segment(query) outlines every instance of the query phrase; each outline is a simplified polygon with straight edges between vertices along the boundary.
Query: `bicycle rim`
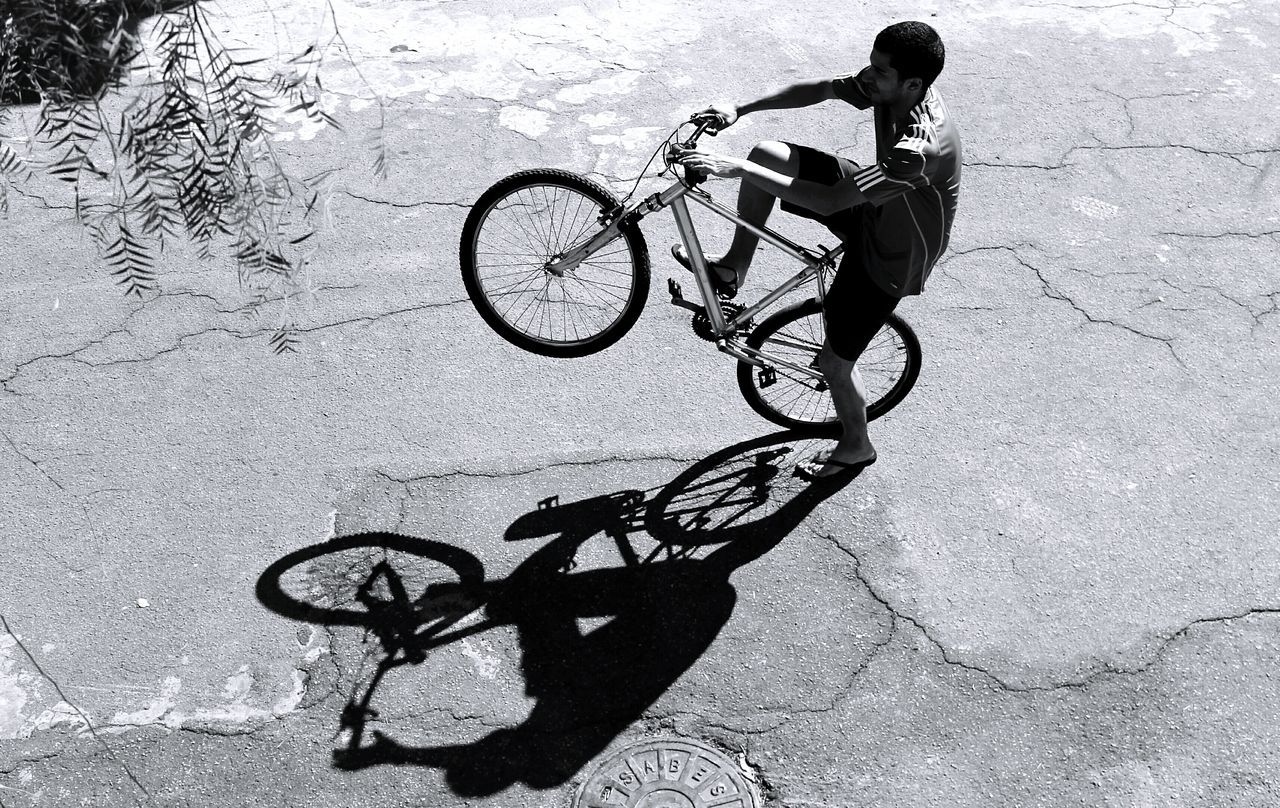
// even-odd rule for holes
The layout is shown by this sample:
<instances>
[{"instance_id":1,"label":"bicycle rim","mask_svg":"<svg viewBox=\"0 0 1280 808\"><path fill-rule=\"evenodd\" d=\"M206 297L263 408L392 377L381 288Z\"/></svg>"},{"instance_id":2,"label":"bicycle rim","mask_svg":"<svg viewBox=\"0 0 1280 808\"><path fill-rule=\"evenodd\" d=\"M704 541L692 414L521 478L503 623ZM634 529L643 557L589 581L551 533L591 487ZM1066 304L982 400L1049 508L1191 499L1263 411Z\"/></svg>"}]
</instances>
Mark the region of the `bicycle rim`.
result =
<instances>
[{"instance_id":1,"label":"bicycle rim","mask_svg":"<svg viewBox=\"0 0 1280 808\"><path fill-rule=\"evenodd\" d=\"M619 325L634 304L636 291L633 250L628 238L622 236L559 277L547 271L546 266L597 230L603 202L580 190L549 182L524 184L495 200L485 212L474 239L475 278L491 312L512 330L534 342L549 345L571 345L589 343Z\"/></svg>"},{"instance_id":2,"label":"bicycle rim","mask_svg":"<svg viewBox=\"0 0 1280 808\"><path fill-rule=\"evenodd\" d=\"M818 427L837 427L838 419L826 382L773 362L769 358L817 370L819 353L825 338L825 324L821 304L817 301L808 301L773 315L760 324L748 342L765 354L773 372L762 372L745 363L740 364L739 379L743 394L754 409L773 422L793 428ZM868 420L878 418L903 399L919 374L919 346L906 323L896 316L891 316L859 357L857 367L865 386Z\"/></svg>"}]
</instances>

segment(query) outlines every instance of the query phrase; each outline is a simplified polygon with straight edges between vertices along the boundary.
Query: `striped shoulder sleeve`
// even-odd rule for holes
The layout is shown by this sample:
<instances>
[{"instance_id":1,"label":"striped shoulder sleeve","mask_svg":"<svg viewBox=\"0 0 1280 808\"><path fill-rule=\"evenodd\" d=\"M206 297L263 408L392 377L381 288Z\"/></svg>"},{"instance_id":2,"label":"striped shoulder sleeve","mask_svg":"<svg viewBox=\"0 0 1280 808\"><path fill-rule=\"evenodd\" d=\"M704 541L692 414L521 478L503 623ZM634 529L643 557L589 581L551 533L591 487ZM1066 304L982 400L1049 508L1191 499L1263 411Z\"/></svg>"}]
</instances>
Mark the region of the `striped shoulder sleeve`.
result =
<instances>
[{"instance_id":1,"label":"striped shoulder sleeve","mask_svg":"<svg viewBox=\"0 0 1280 808\"><path fill-rule=\"evenodd\" d=\"M847 74L835 77L832 82L832 89L837 98L859 109L868 109L871 105L871 99L856 81L856 74Z\"/></svg>"},{"instance_id":2,"label":"striped shoulder sleeve","mask_svg":"<svg viewBox=\"0 0 1280 808\"><path fill-rule=\"evenodd\" d=\"M880 205L910 190L929 185L936 170L937 159L937 148L926 124L919 123L911 125L889 152L885 159L854 174L854 178L859 189L873 205Z\"/></svg>"}]
</instances>

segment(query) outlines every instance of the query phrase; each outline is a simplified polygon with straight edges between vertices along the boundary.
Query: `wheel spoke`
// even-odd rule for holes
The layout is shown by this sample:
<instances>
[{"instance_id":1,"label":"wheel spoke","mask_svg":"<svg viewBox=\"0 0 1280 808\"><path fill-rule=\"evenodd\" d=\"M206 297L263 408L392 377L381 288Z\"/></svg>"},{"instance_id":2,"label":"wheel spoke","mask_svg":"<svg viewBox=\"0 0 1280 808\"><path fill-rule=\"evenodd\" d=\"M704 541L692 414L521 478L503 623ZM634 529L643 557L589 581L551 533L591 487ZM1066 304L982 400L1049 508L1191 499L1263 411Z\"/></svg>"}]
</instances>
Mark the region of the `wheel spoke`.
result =
<instances>
[{"instance_id":1,"label":"wheel spoke","mask_svg":"<svg viewBox=\"0 0 1280 808\"><path fill-rule=\"evenodd\" d=\"M745 395L761 413L781 424L790 426L835 424L837 420L830 394L819 380L781 365L774 365L772 385L760 387L759 371L744 363L740 367L740 381ZM802 367L816 367L816 359L825 339L823 314L821 308L811 307L777 315L762 322L749 342L765 355L765 362L770 357ZM902 334L892 321L877 333L856 364L866 386L868 407L880 405L888 396L902 396L901 383L913 366L913 359Z\"/></svg>"}]
</instances>

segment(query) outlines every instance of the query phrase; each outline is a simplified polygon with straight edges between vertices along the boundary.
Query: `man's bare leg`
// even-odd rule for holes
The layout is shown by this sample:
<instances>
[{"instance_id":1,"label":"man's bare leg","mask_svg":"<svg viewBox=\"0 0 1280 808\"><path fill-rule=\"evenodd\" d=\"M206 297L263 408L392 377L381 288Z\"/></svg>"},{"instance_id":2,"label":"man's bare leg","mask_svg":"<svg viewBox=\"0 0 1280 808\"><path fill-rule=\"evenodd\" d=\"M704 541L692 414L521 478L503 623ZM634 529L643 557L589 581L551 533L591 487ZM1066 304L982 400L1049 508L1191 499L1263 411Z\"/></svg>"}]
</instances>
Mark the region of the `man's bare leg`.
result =
<instances>
[{"instance_id":1,"label":"man's bare leg","mask_svg":"<svg viewBox=\"0 0 1280 808\"><path fill-rule=\"evenodd\" d=\"M819 367L829 387L835 410L843 429L842 436L829 454L819 455L821 463L816 460L810 464L810 471L817 477L829 476L843 470L842 466L831 464L832 460L845 464L865 463L875 458L876 452L869 439L867 425L865 385L854 363L839 357L825 341L819 355Z\"/></svg>"},{"instance_id":2,"label":"man's bare leg","mask_svg":"<svg viewBox=\"0 0 1280 808\"><path fill-rule=\"evenodd\" d=\"M757 144L748 155L749 160L772 170L792 176L797 176L799 157L789 145L776 141L764 141ZM722 265L733 268L737 273L739 286L745 278L759 243L759 237L745 228L738 226L730 246L723 256L711 259ZM741 217L758 226L763 226L767 221L773 209L776 197L744 179L740 184L737 210Z\"/></svg>"}]
</instances>

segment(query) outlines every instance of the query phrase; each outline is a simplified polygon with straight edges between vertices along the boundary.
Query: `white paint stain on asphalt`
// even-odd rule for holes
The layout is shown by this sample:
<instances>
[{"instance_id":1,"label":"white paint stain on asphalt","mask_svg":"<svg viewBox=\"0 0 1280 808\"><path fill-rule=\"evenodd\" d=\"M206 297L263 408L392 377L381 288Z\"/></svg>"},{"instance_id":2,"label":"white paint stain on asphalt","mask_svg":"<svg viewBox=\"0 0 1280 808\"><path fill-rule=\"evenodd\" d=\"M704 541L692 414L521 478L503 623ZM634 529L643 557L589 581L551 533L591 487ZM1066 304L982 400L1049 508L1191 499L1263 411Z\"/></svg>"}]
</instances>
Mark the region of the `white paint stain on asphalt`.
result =
<instances>
[{"instance_id":1,"label":"white paint stain on asphalt","mask_svg":"<svg viewBox=\"0 0 1280 808\"><path fill-rule=\"evenodd\" d=\"M179 701L184 689L181 678L174 676L164 678L158 691L141 707L116 711L107 721L86 716L80 707L62 700L43 709L34 718L26 715L41 704L38 676L18 669L13 651L18 642L8 634L0 637L0 741L28 738L35 732L61 727L69 729L81 736L88 736L93 731L118 735L140 727L166 727L174 730L190 724L236 724L279 718L297 710L306 693L307 673L294 668L286 682L287 692L276 697L269 708L253 705L250 700L259 689L250 665L242 665L226 679L219 702L211 706L179 709ZM315 631L302 648L302 661L310 663L329 650L322 645L322 635ZM107 687L76 685L73 690L115 693L132 690L147 691L122 685ZM479 669L483 675L496 670L497 657L490 658L476 651Z\"/></svg>"},{"instance_id":2,"label":"white paint stain on asphalt","mask_svg":"<svg viewBox=\"0 0 1280 808\"><path fill-rule=\"evenodd\" d=\"M629 152L644 148L651 149L657 140L657 133L664 130L660 127L633 127L625 130L620 134L596 134L589 137L591 143L602 146L618 146Z\"/></svg>"},{"instance_id":3,"label":"white paint stain on asphalt","mask_svg":"<svg viewBox=\"0 0 1280 808\"><path fill-rule=\"evenodd\" d=\"M625 95L631 92L639 76L635 73L626 73L602 78L587 83L569 86L558 91L554 97L558 101L576 105L580 105L600 96L610 96Z\"/></svg>"},{"instance_id":4,"label":"white paint stain on asphalt","mask_svg":"<svg viewBox=\"0 0 1280 808\"><path fill-rule=\"evenodd\" d=\"M1088 217L1097 219L1114 218L1119 212L1118 206L1092 197L1082 196L1072 199L1071 205L1074 210Z\"/></svg>"},{"instance_id":5,"label":"white paint stain on asphalt","mask_svg":"<svg viewBox=\"0 0 1280 808\"><path fill-rule=\"evenodd\" d=\"M501 109L499 115L499 124L505 128L535 139L546 133L550 127L550 117L548 113L540 110L517 106L508 106Z\"/></svg>"},{"instance_id":6,"label":"white paint stain on asphalt","mask_svg":"<svg viewBox=\"0 0 1280 808\"><path fill-rule=\"evenodd\" d=\"M108 731L121 732L133 727L162 724L175 728L181 724L165 720L170 716L182 687L180 677L166 677L162 684L160 693L143 708L132 712L117 712L110 721Z\"/></svg>"},{"instance_id":7,"label":"white paint stain on asphalt","mask_svg":"<svg viewBox=\"0 0 1280 808\"><path fill-rule=\"evenodd\" d=\"M291 675L293 682L293 690L288 694L280 698L273 706L271 712L276 717L283 716L296 710L305 696L307 677L302 671L294 670Z\"/></svg>"},{"instance_id":8,"label":"white paint stain on asphalt","mask_svg":"<svg viewBox=\"0 0 1280 808\"><path fill-rule=\"evenodd\" d=\"M1231 11L1247 7L1241 0L1222 0L1185 6L1177 0L1154 0L1148 3L1116 3L1111 0L1081 0L1070 5L1058 2L1029 3L1024 0L966 0L955 17L982 29L995 19L1005 23L1065 27L1081 33L1097 35L1110 39L1149 41L1159 36L1170 37L1178 54L1184 56L1217 50L1221 40L1217 31Z\"/></svg>"},{"instance_id":9,"label":"white paint stain on asphalt","mask_svg":"<svg viewBox=\"0 0 1280 808\"><path fill-rule=\"evenodd\" d=\"M247 698L254 683L254 678L248 665L244 665L234 674L228 678L223 695L224 699L233 703L242 703Z\"/></svg>"},{"instance_id":10,"label":"white paint stain on asphalt","mask_svg":"<svg viewBox=\"0 0 1280 808\"><path fill-rule=\"evenodd\" d=\"M496 679L497 672L502 661L496 654L490 653L494 650L488 641L480 640L474 643L468 638L461 639L462 647L462 654L471 659L479 676L491 680Z\"/></svg>"},{"instance_id":11,"label":"white paint stain on asphalt","mask_svg":"<svg viewBox=\"0 0 1280 808\"><path fill-rule=\"evenodd\" d=\"M16 638L4 633L0 638L0 740L11 740L30 736L30 726L24 715L24 709L29 699L27 687L31 685L33 677L22 671L16 671L16 661L13 657L13 652L17 645Z\"/></svg>"},{"instance_id":12,"label":"white paint stain on asphalt","mask_svg":"<svg viewBox=\"0 0 1280 808\"><path fill-rule=\"evenodd\" d=\"M621 0L615 7L590 9L570 4L551 14L519 16L508 13L483 14L415 2L360 3L354 0L334 0L332 19L303 3L272 11L270 17L253 1L224 6L219 18L229 44L244 43L268 58L276 58L281 28L292 43L325 42L332 38L334 19L342 35L345 53L328 55L324 64L326 110L333 111L339 98L354 110L367 106L374 96L390 100L413 95L417 103L432 103L446 97L466 97L502 103L498 124L534 138L550 128L550 119L510 111L516 101L528 109L554 95L558 102L579 105L630 93L651 59L698 38L701 26L676 0ZM310 139L321 126L296 113L279 117L277 139Z\"/></svg>"},{"instance_id":13,"label":"white paint stain on asphalt","mask_svg":"<svg viewBox=\"0 0 1280 808\"><path fill-rule=\"evenodd\" d=\"M590 128L606 128L616 126L620 121L618 114L612 110L599 113L590 113L582 115L578 118L579 122L586 124Z\"/></svg>"}]
</instances>

